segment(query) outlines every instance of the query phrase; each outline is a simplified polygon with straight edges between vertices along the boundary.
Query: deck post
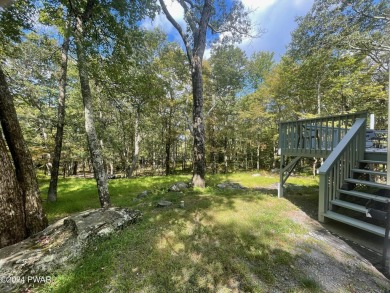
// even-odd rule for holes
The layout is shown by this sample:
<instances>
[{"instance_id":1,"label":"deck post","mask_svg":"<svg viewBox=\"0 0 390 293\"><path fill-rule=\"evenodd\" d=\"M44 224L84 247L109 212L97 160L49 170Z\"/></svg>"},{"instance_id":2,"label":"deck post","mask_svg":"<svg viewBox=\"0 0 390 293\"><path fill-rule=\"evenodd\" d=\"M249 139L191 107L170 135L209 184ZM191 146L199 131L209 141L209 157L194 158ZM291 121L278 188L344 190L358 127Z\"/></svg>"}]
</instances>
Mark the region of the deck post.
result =
<instances>
[{"instance_id":1,"label":"deck post","mask_svg":"<svg viewBox=\"0 0 390 293\"><path fill-rule=\"evenodd\" d=\"M284 180L283 176L284 170L284 156L281 152L280 163L280 177L278 187L278 198L282 198L283 196L283 188Z\"/></svg>"},{"instance_id":2,"label":"deck post","mask_svg":"<svg viewBox=\"0 0 390 293\"><path fill-rule=\"evenodd\" d=\"M327 179L327 175L325 174L319 174L320 179L319 182L319 198L318 221L323 223L325 220L324 214L326 213L327 201L328 188Z\"/></svg>"}]
</instances>

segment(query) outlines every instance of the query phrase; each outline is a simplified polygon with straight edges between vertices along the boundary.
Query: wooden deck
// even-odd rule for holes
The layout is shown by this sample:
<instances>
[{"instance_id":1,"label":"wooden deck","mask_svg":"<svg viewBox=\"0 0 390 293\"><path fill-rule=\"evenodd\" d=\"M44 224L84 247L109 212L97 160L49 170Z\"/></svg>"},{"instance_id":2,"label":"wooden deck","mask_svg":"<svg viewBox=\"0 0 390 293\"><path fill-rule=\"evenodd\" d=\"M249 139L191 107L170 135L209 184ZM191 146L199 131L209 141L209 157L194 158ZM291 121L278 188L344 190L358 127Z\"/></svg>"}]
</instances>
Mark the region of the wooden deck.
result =
<instances>
[{"instance_id":1,"label":"wooden deck","mask_svg":"<svg viewBox=\"0 0 390 293\"><path fill-rule=\"evenodd\" d=\"M367 130L367 113L356 113L354 114L342 115L280 123L279 142L281 159L279 196L283 196L284 184L294 168L302 157L308 157L325 158L324 162L318 171L319 175L319 203L318 218L322 223L327 218L335 220L382 236L386 235L382 218L374 218L386 212L390 203L390 185L386 185L387 179L387 146L379 143L387 141L387 137L373 136L373 130ZM376 208L368 208L369 204Z\"/></svg>"},{"instance_id":2,"label":"wooden deck","mask_svg":"<svg viewBox=\"0 0 390 293\"><path fill-rule=\"evenodd\" d=\"M358 118L366 118L368 113L353 113L355 114L340 115L311 119L307 119L287 122L283 122L280 124L279 139L280 156L295 156L308 157L327 158L332 151L339 143Z\"/></svg>"}]
</instances>

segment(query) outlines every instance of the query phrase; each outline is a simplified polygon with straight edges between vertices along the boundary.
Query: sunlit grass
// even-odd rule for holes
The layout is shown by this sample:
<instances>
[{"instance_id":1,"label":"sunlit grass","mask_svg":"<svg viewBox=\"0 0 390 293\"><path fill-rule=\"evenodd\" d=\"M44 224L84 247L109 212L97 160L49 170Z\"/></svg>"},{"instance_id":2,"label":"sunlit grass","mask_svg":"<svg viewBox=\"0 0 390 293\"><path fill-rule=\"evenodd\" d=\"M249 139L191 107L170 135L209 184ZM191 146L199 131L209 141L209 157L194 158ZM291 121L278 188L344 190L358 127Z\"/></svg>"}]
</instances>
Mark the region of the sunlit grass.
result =
<instances>
[{"instance_id":1,"label":"sunlit grass","mask_svg":"<svg viewBox=\"0 0 390 293\"><path fill-rule=\"evenodd\" d=\"M264 172L261 176L253 176L249 173L209 176L207 189L190 189L182 193L167 192L167 187L177 181L189 181L189 176L148 177L133 179L120 179L110 181L110 191L113 205L140 209L144 216L142 221L109 238L95 242L86 255L74 269L59 273L52 284L39 288L39 292L220 292L267 292L277 283L279 271L290 271L296 257L292 251L296 236L307 232L304 228L286 216L287 212L296 211L297 207L286 199L279 199L274 195L266 194L261 190L222 190L214 186L223 181L238 182L247 187L267 187L278 182L278 176ZM45 203L45 209L51 220L84 209L98 207L95 181L91 179L66 179L59 182L58 203ZM316 282L290 272L296 281L290 292L300 292L316 288ZM168 208L155 208L156 201L163 198L172 201L173 205ZM153 194L141 200L133 200L142 190L151 190ZM298 179L308 186L315 184L315 180ZM178 206L182 200L185 204L184 210ZM42 191L47 187L47 182L42 182Z\"/></svg>"}]
</instances>

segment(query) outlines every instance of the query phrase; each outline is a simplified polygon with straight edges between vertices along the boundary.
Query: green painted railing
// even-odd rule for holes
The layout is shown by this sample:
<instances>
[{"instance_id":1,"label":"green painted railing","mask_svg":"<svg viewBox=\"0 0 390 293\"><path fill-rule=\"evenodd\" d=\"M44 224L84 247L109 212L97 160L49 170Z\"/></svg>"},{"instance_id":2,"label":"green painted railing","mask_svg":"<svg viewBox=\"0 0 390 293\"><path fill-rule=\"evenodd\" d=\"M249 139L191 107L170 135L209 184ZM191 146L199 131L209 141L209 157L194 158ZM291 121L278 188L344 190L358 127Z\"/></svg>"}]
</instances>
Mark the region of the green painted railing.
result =
<instances>
[{"instance_id":1,"label":"green painted railing","mask_svg":"<svg viewBox=\"0 0 390 293\"><path fill-rule=\"evenodd\" d=\"M319 211L318 215L319 221L324 222L324 215L327 211L332 209L332 200L338 199L339 195L338 189L340 189L346 179L352 175L352 169L357 166L359 160L364 159L366 127L366 118L357 118L355 122L333 150L319 170L319 176L320 180L319 187Z\"/></svg>"},{"instance_id":2,"label":"green painted railing","mask_svg":"<svg viewBox=\"0 0 390 293\"><path fill-rule=\"evenodd\" d=\"M281 155L293 156L316 157L326 158L333 150L343 138L358 118L366 118L368 113L355 113L349 114L323 117L321 118L307 119L287 122L283 122L280 124L279 135L279 146Z\"/></svg>"}]
</instances>

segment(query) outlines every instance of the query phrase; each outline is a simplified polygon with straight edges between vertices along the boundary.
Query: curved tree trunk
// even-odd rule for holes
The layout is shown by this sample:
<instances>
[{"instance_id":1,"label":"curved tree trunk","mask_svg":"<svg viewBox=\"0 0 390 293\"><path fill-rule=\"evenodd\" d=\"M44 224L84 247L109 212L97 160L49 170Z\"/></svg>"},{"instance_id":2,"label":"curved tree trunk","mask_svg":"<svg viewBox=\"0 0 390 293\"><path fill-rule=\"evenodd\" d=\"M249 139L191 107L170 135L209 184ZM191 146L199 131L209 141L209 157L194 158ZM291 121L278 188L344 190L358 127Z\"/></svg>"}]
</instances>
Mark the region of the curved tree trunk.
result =
<instances>
[{"instance_id":1,"label":"curved tree trunk","mask_svg":"<svg viewBox=\"0 0 390 293\"><path fill-rule=\"evenodd\" d=\"M0 131L0 170L2 170L0 173L0 204L1 208L0 217L0 248L16 243L26 238L27 234L25 227L24 207L22 193L17 181L15 171Z\"/></svg>"},{"instance_id":2,"label":"curved tree trunk","mask_svg":"<svg viewBox=\"0 0 390 293\"><path fill-rule=\"evenodd\" d=\"M86 59L83 42L84 30L84 24L81 16L77 16L77 22L75 36L76 49L78 61L77 62L81 87L81 92L83 100L84 108L85 126L87 137L89 150L95 177L97 184L99 200L100 200L101 207L106 208L111 206L110 198L108 188L108 184L107 175L104 167L104 163L101 149L97 135L94 122L94 115L92 101L92 95L89 83L89 79L87 69Z\"/></svg>"},{"instance_id":3,"label":"curved tree trunk","mask_svg":"<svg viewBox=\"0 0 390 293\"><path fill-rule=\"evenodd\" d=\"M64 124L65 118L65 104L66 92L67 70L68 54L70 38L69 34L64 41L62 48L61 71L60 83L59 88L58 109L58 113L57 130L55 140L55 146L53 160L51 171L50 184L48 193L47 200L54 203L57 199L57 187L59 172L59 167L61 155L63 135Z\"/></svg>"},{"instance_id":4,"label":"curved tree trunk","mask_svg":"<svg viewBox=\"0 0 390 293\"><path fill-rule=\"evenodd\" d=\"M6 141L11 154L14 167L16 171L16 178L20 189L22 193L22 198L24 209L25 222L23 227L19 228L26 230L26 236L32 235L44 229L47 225L47 220L43 211L41 200L39 194L39 189L31 155L24 140L19 122L17 116L12 97L9 91L5 76L0 65L0 119ZM2 176L11 176L6 173L11 171L7 169L0 171L6 174ZM19 211L14 212L19 213ZM16 193L15 198L17 197Z\"/></svg>"}]
</instances>

